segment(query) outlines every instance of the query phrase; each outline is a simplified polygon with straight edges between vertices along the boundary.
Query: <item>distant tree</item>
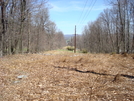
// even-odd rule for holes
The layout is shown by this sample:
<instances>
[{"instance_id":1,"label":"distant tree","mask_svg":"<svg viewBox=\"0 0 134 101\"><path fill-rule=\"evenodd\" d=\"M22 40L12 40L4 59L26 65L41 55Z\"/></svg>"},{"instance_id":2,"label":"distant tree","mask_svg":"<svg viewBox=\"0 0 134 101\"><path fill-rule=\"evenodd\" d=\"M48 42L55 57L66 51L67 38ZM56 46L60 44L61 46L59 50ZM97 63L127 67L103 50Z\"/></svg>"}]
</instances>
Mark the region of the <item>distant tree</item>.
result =
<instances>
[{"instance_id":1,"label":"distant tree","mask_svg":"<svg viewBox=\"0 0 134 101\"><path fill-rule=\"evenodd\" d=\"M39 0L41 1L35 0L0 0L0 15L1 13L0 20L0 54L1 56L9 54L14 54L26 52L37 52L58 48L54 46L55 40L54 41L57 31L56 24L50 20L49 15L49 9L47 5L47 0ZM60 40L64 40L63 36L62 39Z\"/></svg>"},{"instance_id":2,"label":"distant tree","mask_svg":"<svg viewBox=\"0 0 134 101\"><path fill-rule=\"evenodd\" d=\"M85 28L83 31L82 40L83 45L82 47L87 49L88 51L93 52L106 52L104 53L111 52L117 52L115 53L125 52L129 53L133 51L133 47L134 25L134 7L133 5L134 1L126 0L117 0L113 1L111 0L110 3L113 7L110 9L105 9L100 15L97 19L97 20L85 26Z\"/></svg>"}]
</instances>

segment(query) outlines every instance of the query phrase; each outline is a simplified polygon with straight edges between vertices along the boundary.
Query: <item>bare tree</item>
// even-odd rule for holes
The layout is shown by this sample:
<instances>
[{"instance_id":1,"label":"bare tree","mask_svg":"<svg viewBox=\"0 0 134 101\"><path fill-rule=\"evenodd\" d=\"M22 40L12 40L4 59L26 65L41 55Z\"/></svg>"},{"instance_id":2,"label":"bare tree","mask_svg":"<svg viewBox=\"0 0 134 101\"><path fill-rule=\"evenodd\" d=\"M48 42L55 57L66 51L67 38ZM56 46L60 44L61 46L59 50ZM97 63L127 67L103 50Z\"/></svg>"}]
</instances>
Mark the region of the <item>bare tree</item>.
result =
<instances>
[{"instance_id":1,"label":"bare tree","mask_svg":"<svg viewBox=\"0 0 134 101\"><path fill-rule=\"evenodd\" d=\"M27 52L37 52L52 49L54 49L58 47L60 47L63 45L58 43L58 40L55 40L57 35L58 36L62 39L62 42L64 39L61 33L57 31L56 24L49 19L49 10L47 4L46 6L47 2L46 0L37 1L39 0L0 0L0 15L1 13L0 20L1 18L0 23L0 55L13 54ZM57 46L55 48L55 42Z\"/></svg>"},{"instance_id":2,"label":"bare tree","mask_svg":"<svg viewBox=\"0 0 134 101\"><path fill-rule=\"evenodd\" d=\"M133 47L133 43L134 21L134 8L133 4L134 2L129 0L117 0L113 1L110 1L110 4L114 7L110 9L105 9L100 15L97 19L97 20L91 23L86 26L83 32L83 47L84 47L91 52L118 52L116 53L123 52L132 52L133 48L131 48L129 47L131 46Z\"/></svg>"},{"instance_id":3,"label":"bare tree","mask_svg":"<svg viewBox=\"0 0 134 101\"><path fill-rule=\"evenodd\" d=\"M1 0L0 2L1 10L1 19L2 27L2 31L0 35L0 44L1 42L0 53L2 57L4 54L5 49L4 44L4 36L6 32L6 9L7 3L8 1Z\"/></svg>"}]
</instances>

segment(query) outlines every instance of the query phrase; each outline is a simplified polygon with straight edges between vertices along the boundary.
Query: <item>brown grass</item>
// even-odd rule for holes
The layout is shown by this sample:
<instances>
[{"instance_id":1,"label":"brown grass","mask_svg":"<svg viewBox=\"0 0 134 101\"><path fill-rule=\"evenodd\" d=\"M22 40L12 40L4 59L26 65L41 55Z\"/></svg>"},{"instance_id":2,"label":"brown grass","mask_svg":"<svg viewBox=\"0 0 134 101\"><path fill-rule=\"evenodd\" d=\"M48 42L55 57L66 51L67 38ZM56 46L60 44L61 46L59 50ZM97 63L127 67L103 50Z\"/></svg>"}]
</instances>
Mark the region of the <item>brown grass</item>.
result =
<instances>
[{"instance_id":1,"label":"brown grass","mask_svg":"<svg viewBox=\"0 0 134 101\"><path fill-rule=\"evenodd\" d=\"M111 101L134 101L134 62L133 55L128 54L124 56L115 54L112 55L108 54L78 54L80 53L75 54L66 52L52 51L51 52L47 52L39 54L29 54L9 56L4 57L0 58L0 101ZM21 75L25 75L27 77L19 78L17 77Z\"/></svg>"}]
</instances>

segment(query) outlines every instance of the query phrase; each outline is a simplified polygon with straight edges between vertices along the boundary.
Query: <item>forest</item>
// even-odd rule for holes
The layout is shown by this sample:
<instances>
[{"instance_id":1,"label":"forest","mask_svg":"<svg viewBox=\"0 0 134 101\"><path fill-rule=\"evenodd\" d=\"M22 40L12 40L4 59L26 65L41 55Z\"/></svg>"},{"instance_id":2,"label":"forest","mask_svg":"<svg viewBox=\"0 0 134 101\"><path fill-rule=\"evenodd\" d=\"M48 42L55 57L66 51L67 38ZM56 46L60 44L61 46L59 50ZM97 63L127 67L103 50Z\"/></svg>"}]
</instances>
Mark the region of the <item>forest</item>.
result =
<instances>
[{"instance_id":1,"label":"forest","mask_svg":"<svg viewBox=\"0 0 134 101\"><path fill-rule=\"evenodd\" d=\"M84 27L84 29L81 35L77 35L76 38L73 36L70 40L65 38L64 33L58 29L56 23L50 20L50 16L49 11L51 8L47 0L0 0L0 68L0 101L134 101L134 0L107 0L112 8L105 9L98 17L95 21L89 22ZM76 39L76 53L73 52L75 44L74 44ZM68 41L68 47L66 42L66 41Z\"/></svg>"},{"instance_id":2,"label":"forest","mask_svg":"<svg viewBox=\"0 0 134 101\"><path fill-rule=\"evenodd\" d=\"M91 22L88 22L88 23L84 28L82 35L78 35L77 38L77 48L82 49L80 50L85 49L91 53L125 53L123 52L130 53L134 53L134 1L132 0L106 0L110 3L107 3L112 7L110 8L104 9L95 21ZM71 42L70 46L71 45L73 45L74 40L72 37Z\"/></svg>"},{"instance_id":3,"label":"forest","mask_svg":"<svg viewBox=\"0 0 134 101\"><path fill-rule=\"evenodd\" d=\"M63 33L57 28L55 23L54 22L50 20L49 13L49 6L47 3L49 2L46 0L12 0L0 0L0 45L0 54L1 56L6 55L8 55L20 53L30 53L28 52L36 53L42 51L50 50L60 48L64 46L65 46L66 43L65 42Z\"/></svg>"},{"instance_id":4,"label":"forest","mask_svg":"<svg viewBox=\"0 0 134 101\"><path fill-rule=\"evenodd\" d=\"M26 53L30 53L28 52L34 53L44 51L57 49L61 48L66 45L66 41L64 37L64 33L57 28L55 23L54 22L50 20L49 9L51 9L52 8L48 5L48 1L44 0L40 1L36 0L1 0L0 3L1 7L0 14L1 14L0 19L0 54L1 56L9 54ZM134 1L132 0L108 0L108 4L112 7L110 8L104 9L95 21L89 22L88 23L88 24L84 26L84 29L81 35L77 35L77 48L81 50L85 49L86 50L91 53L125 53L123 52L130 53L134 53ZM74 38L72 37L70 41L71 41L69 45L74 46Z\"/></svg>"}]
</instances>

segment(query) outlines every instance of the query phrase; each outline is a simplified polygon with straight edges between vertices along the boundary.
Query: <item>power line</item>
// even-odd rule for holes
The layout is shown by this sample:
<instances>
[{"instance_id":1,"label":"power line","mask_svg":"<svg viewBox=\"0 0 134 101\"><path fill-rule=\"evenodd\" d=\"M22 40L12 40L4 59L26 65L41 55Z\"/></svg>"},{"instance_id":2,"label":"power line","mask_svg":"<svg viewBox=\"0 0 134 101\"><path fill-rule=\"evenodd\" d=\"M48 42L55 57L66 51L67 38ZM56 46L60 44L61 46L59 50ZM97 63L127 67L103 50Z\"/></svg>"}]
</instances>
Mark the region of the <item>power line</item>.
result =
<instances>
[{"instance_id":1,"label":"power line","mask_svg":"<svg viewBox=\"0 0 134 101\"><path fill-rule=\"evenodd\" d=\"M93 0L90 2L88 3L90 3L88 8L87 4L88 2L88 0L85 2L85 7L84 5L83 12L81 14L81 19L80 19L78 24L77 22L77 26L81 26L80 25L85 17L89 10L89 7L92 5L93 1ZM87 7L86 7L86 6L87 6Z\"/></svg>"},{"instance_id":2,"label":"power line","mask_svg":"<svg viewBox=\"0 0 134 101\"><path fill-rule=\"evenodd\" d=\"M82 16L86 7L88 0L86 0L84 7L81 14L77 23L78 24L79 23Z\"/></svg>"},{"instance_id":3,"label":"power line","mask_svg":"<svg viewBox=\"0 0 134 101\"><path fill-rule=\"evenodd\" d=\"M87 13L85 14L85 16L83 17L83 20L81 21L81 25L83 22L85 22L86 19L86 20L97 0L94 1L92 0L91 5L89 6L90 7L90 9L88 9ZM91 7L90 6L91 6Z\"/></svg>"},{"instance_id":4,"label":"power line","mask_svg":"<svg viewBox=\"0 0 134 101\"><path fill-rule=\"evenodd\" d=\"M89 8L87 8L80 22L78 23L80 24L89 10ZM92 0L89 6L91 6L93 1L94 0ZM87 4L86 3L86 5L87 5Z\"/></svg>"},{"instance_id":5,"label":"power line","mask_svg":"<svg viewBox=\"0 0 134 101\"><path fill-rule=\"evenodd\" d=\"M92 0L89 7L91 8L86 9L88 10L87 11L84 16L83 19L82 19L80 24L83 24L83 21L84 23L90 13L95 4L97 0L95 0L93 3L93 0ZM90 7L90 6L91 6L92 7Z\"/></svg>"},{"instance_id":6,"label":"power line","mask_svg":"<svg viewBox=\"0 0 134 101\"><path fill-rule=\"evenodd\" d=\"M85 21L93 8L97 0L95 0L95 1L87 15L84 21L82 22L86 22Z\"/></svg>"}]
</instances>

